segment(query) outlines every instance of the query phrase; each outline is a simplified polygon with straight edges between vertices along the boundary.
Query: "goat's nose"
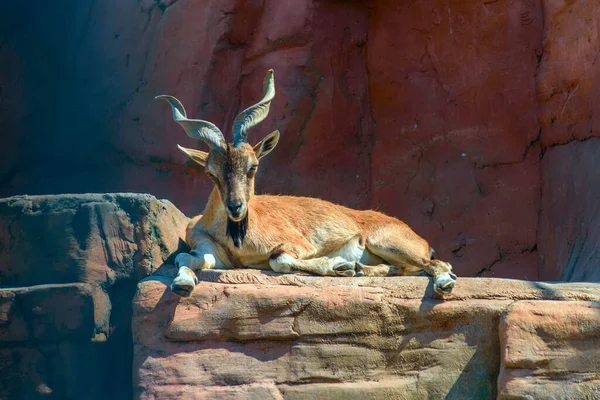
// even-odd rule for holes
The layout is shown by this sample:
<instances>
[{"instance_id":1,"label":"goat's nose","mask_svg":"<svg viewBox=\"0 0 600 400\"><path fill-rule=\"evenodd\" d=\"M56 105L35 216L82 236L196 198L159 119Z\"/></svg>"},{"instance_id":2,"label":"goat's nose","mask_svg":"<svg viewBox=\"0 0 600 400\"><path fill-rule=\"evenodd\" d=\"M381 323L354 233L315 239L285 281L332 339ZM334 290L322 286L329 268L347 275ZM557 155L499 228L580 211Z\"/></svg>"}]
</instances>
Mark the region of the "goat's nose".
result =
<instances>
[{"instance_id":1,"label":"goat's nose","mask_svg":"<svg viewBox=\"0 0 600 400\"><path fill-rule=\"evenodd\" d=\"M236 201L238 202L233 202L229 203L227 207L231 213L237 215L241 211L242 205L243 205L241 201Z\"/></svg>"}]
</instances>

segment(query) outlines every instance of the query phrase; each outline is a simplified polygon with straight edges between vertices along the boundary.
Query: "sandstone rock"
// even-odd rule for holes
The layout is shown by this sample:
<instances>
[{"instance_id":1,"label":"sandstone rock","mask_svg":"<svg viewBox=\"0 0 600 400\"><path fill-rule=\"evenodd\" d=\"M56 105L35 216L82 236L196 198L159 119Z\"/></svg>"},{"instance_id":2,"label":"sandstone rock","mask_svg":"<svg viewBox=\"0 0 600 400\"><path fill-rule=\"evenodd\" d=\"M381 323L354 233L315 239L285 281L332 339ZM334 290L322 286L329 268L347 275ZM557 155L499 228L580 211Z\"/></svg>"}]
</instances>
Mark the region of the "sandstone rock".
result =
<instances>
[{"instance_id":1,"label":"sandstone rock","mask_svg":"<svg viewBox=\"0 0 600 400\"><path fill-rule=\"evenodd\" d=\"M591 139L583 143L575 142L548 150L543 160L543 190L538 238L540 270L540 278L545 280L586 281L600 281L600 256L598 245L600 238L600 205L598 201L600 190L597 184L600 174L597 167L600 144L600 139Z\"/></svg>"},{"instance_id":2,"label":"sandstone rock","mask_svg":"<svg viewBox=\"0 0 600 400\"><path fill-rule=\"evenodd\" d=\"M597 374L600 370L600 305L596 302L573 302L569 303L550 301L533 301L531 302L518 302L508 308L501 321L500 328L500 336L503 350L501 371L498 379L499 387L499 399L600 399L600 378Z\"/></svg>"},{"instance_id":3,"label":"sandstone rock","mask_svg":"<svg viewBox=\"0 0 600 400\"><path fill-rule=\"evenodd\" d=\"M577 304L581 300L600 301L600 285L561 284L557 285L497 279L461 279L453 294L445 301L440 301L427 278L329 278L289 275L279 275L247 270L224 271L205 271L199 274L201 281L190 298L180 298L169 292L170 277L150 277L140 283L134 301L133 333L134 343L134 384L137 398L177 398L183 396L195 398L331 398L476 399L495 398L500 364L499 321L506 309L517 300L550 298L563 300L560 304Z\"/></svg>"},{"instance_id":4,"label":"sandstone rock","mask_svg":"<svg viewBox=\"0 0 600 400\"><path fill-rule=\"evenodd\" d=\"M371 189L372 206L401 217L429 240L440 258L451 262L460 276L475 276L479 271L492 276L491 265L503 276L536 280L537 259L521 255L524 251L535 248L539 191L539 147L528 148L539 134L537 103L534 83L543 22L539 2L492 3L427 1L415 3L399 3L392 7L386 1L374 2L369 25L369 39L367 46L370 97L374 122L376 126L373 139Z\"/></svg>"},{"instance_id":5,"label":"sandstone rock","mask_svg":"<svg viewBox=\"0 0 600 400\"><path fill-rule=\"evenodd\" d=\"M105 304L105 293L95 289L92 285L80 283L43 285L21 288L0 289L0 398L90 398L100 393L102 384L98 376L105 375L103 370L110 361L103 352L107 346L103 343L95 343L99 336L106 337L109 327L109 320L96 321L96 309ZM110 318L110 309L103 311L108 312Z\"/></svg>"},{"instance_id":6,"label":"sandstone rock","mask_svg":"<svg viewBox=\"0 0 600 400\"><path fill-rule=\"evenodd\" d=\"M121 385L121 379L117 374L113 375L110 371L124 372L120 365L115 365L108 355L110 349L107 343L92 343L88 341L70 341L40 343L36 345L24 343L10 343L7 347L5 342L0 349L0 398L7 399L99 399L112 394L116 398L126 398L129 389Z\"/></svg>"},{"instance_id":7,"label":"sandstone rock","mask_svg":"<svg viewBox=\"0 0 600 400\"><path fill-rule=\"evenodd\" d=\"M597 105L600 98L600 69L598 69L600 38L597 33L600 28L600 8L590 2L543 1L544 27L543 51L540 55L540 63L536 81L540 106L541 141L545 151L541 165L543 183L538 230L539 266L539 278L544 280L597 281L600 277L596 247L598 240L597 223L597 162L600 116Z\"/></svg>"},{"instance_id":8,"label":"sandstone rock","mask_svg":"<svg viewBox=\"0 0 600 400\"><path fill-rule=\"evenodd\" d=\"M184 233L187 218L168 201L160 201L149 195L123 194L89 194L85 195L23 196L0 199L0 280L3 285L24 286L52 283L84 282L109 285L123 278L141 279L159 268L168 257L178 249L180 239Z\"/></svg>"},{"instance_id":9,"label":"sandstone rock","mask_svg":"<svg viewBox=\"0 0 600 400\"><path fill-rule=\"evenodd\" d=\"M74 337L76 338L91 339L95 336L94 291L90 285L76 283L74 284L44 285L24 288L0 289L0 342L23 342L27 341L42 342L56 342Z\"/></svg>"},{"instance_id":10,"label":"sandstone rock","mask_svg":"<svg viewBox=\"0 0 600 400\"><path fill-rule=\"evenodd\" d=\"M26 196L0 199L0 322L0 398L65 398L76 399L113 397L131 398L131 301L138 280L158 270L179 247L188 219L171 204L148 195L121 194Z\"/></svg>"},{"instance_id":11,"label":"sandstone rock","mask_svg":"<svg viewBox=\"0 0 600 400\"><path fill-rule=\"evenodd\" d=\"M571 2L560 0L547 0L542 2L544 18L544 31L543 46L537 79L538 96L540 103L540 121L542 133L541 139L544 147L600 136L600 116L597 105L600 98L600 70L598 69L600 38L597 34L600 30L600 10L596 4L585 2Z\"/></svg>"}]
</instances>

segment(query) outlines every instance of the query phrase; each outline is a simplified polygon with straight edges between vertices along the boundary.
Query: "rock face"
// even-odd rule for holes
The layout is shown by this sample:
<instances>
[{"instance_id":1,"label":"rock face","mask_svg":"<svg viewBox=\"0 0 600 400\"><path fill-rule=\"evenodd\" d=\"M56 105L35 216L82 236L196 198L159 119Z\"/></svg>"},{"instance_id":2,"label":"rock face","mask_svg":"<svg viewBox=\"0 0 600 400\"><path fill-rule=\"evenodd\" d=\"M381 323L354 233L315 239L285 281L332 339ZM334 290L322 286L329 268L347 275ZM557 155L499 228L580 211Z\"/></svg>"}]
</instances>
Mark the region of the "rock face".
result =
<instances>
[{"instance_id":1,"label":"rock face","mask_svg":"<svg viewBox=\"0 0 600 400\"><path fill-rule=\"evenodd\" d=\"M90 285L79 283L66 284L52 284L20 288L0 289L0 398L6 399L71 398L99 398L104 379L116 377L115 386L127 391L126 380L109 372L109 362L114 360L115 350L122 350L126 347L116 341L112 342L97 341L97 326L109 321L97 321L97 310L110 316L110 302L104 294L96 290ZM122 321L113 321L115 328L123 329ZM117 365L115 371L123 372L122 368ZM116 306L123 305L116 302Z\"/></svg>"},{"instance_id":2,"label":"rock face","mask_svg":"<svg viewBox=\"0 0 600 400\"><path fill-rule=\"evenodd\" d=\"M283 133L278 149L263 161L257 187L262 192L318 196L353 207L379 209L405 220L432 243L439 257L451 262L460 276L516 277L530 280L567 278L594 279L599 263L579 244L598 234L589 213L577 211L578 219L591 230L578 231L566 225L574 210L587 210L597 197L592 191L570 192L560 180L561 171L571 168L570 147L592 155L599 132L600 71L598 62L600 8L592 1L537 0L512 2L380 1L360 2L255 0L143 0L134 2L74 0L37 4L33 13L29 2L4 2L0 6L0 125L5 130L0 159L0 196L27 193L138 191L168 198L190 215L201 211L212 184L176 150L175 144L200 148L172 122L166 105L152 100L156 94L172 93L181 99L192 116L214 121L227 135L236 113L260 97L260 83L267 68L275 68L277 93L269 118L249 134L252 143L276 128ZM593 160L574 171L581 187L594 187ZM547 235L568 238L568 245L555 247ZM566 260L564 254L581 254L579 267ZM568 203L566 210L552 204Z\"/></svg>"},{"instance_id":3,"label":"rock face","mask_svg":"<svg viewBox=\"0 0 600 400\"><path fill-rule=\"evenodd\" d=\"M596 183L600 178L600 172L597 167L600 150L600 140L593 139L583 142L573 141L568 144L551 149L543 160L543 197L538 239L540 255L540 278L545 280L558 279L568 281L600 281L600 269L597 264L600 259L600 250L598 246L600 239L600 205L597 200L600 196L600 189Z\"/></svg>"},{"instance_id":4,"label":"rock face","mask_svg":"<svg viewBox=\"0 0 600 400\"><path fill-rule=\"evenodd\" d=\"M528 301L512 304L502 319L500 327L500 336L503 350L501 372L498 379L500 399L530 398L537 399L600 399L600 327L600 303L583 301L569 303L553 301Z\"/></svg>"},{"instance_id":5,"label":"rock face","mask_svg":"<svg viewBox=\"0 0 600 400\"><path fill-rule=\"evenodd\" d=\"M140 283L134 301L133 331L135 396L140 399L217 398L296 399L318 398L335 399L395 398L402 399L491 399L495 398L526 399L592 398L600 392L598 353L600 284L547 284L497 279L461 279L452 296L443 302L436 297L427 278L328 278L301 276L276 276L262 272L238 270L225 272L207 271L198 274L201 281L190 298L182 299L169 292L169 277L150 277Z\"/></svg>"},{"instance_id":6,"label":"rock face","mask_svg":"<svg viewBox=\"0 0 600 400\"><path fill-rule=\"evenodd\" d=\"M126 194L98 195L24 196L0 200L0 325L0 399L29 398L93 399L98 398L131 398L131 300L138 280L156 271L179 248L179 241L188 219L168 201L160 201L151 196Z\"/></svg>"},{"instance_id":7,"label":"rock face","mask_svg":"<svg viewBox=\"0 0 600 400\"><path fill-rule=\"evenodd\" d=\"M110 285L124 278L140 279L152 273L176 250L188 219L168 201L158 201L151 195L125 194L94 194L88 195L29 196L0 199L0 240L3 246L0 256L0 279L4 285L25 286L53 283L82 282Z\"/></svg>"}]
</instances>

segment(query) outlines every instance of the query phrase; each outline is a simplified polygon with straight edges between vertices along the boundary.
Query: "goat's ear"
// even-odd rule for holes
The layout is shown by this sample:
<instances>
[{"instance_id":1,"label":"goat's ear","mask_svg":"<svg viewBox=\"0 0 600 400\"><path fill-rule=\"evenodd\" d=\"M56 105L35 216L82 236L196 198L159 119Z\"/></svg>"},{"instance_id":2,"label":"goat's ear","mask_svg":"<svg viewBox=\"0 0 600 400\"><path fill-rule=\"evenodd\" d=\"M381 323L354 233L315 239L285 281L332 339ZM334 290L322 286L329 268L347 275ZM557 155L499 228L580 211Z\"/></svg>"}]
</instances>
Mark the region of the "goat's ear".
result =
<instances>
[{"instance_id":1,"label":"goat's ear","mask_svg":"<svg viewBox=\"0 0 600 400\"><path fill-rule=\"evenodd\" d=\"M268 154L274 149L277 144L279 140L280 134L278 129L267 136L257 144L253 148L257 158L260 159Z\"/></svg>"},{"instance_id":2,"label":"goat's ear","mask_svg":"<svg viewBox=\"0 0 600 400\"><path fill-rule=\"evenodd\" d=\"M201 165L204 166L206 165L206 161L208 157L208 153L201 151L193 149L185 148L181 146L177 145L178 148L192 159L192 160Z\"/></svg>"}]
</instances>

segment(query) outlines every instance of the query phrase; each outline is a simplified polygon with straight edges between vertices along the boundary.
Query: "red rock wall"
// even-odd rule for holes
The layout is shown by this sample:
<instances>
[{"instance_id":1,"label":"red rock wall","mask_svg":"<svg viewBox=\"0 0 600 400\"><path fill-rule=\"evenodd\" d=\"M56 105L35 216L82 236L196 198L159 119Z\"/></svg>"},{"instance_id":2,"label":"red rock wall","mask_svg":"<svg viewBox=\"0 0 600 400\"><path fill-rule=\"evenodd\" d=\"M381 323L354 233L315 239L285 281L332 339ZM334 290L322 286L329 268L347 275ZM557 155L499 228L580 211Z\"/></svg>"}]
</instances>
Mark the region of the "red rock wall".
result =
<instances>
[{"instance_id":1,"label":"red rock wall","mask_svg":"<svg viewBox=\"0 0 600 400\"><path fill-rule=\"evenodd\" d=\"M536 258L531 252L536 242L537 211L539 206L539 146L532 145L539 133L538 115L535 91L535 76L543 22L538 2L493 3L461 2L457 5L441 2L417 2L391 8L384 2L377 3L371 15L368 54L370 96L376 129L373 153L372 204L400 216L431 240L440 257L448 259L465 275L473 276L479 272L496 276L515 276L528 279L537 279Z\"/></svg>"},{"instance_id":2,"label":"red rock wall","mask_svg":"<svg viewBox=\"0 0 600 400\"><path fill-rule=\"evenodd\" d=\"M72 192L148 192L171 200L188 215L202 210L211 183L176 150L175 143L199 147L172 122L166 106L153 100L154 95L167 92L181 98L191 115L211 120L227 132L237 112L260 97L260 83L267 68L275 68L277 95L268 120L249 134L254 142L275 128L283 132L279 148L265 160L257 185L261 192L313 195L354 207L375 207L405 220L432 243L440 257L450 261L461 276L481 275L533 279L559 279L565 267L557 252L569 252L573 245L559 240L566 235L563 221L574 217L589 221L587 202L591 200L593 162L580 163L576 175L582 189L572 196L554 186L569 160L560 149L564 143L598 136L598 113L594 107L600 97L600 28L600 10L593 3L552 0L506 2L390 1L350 2L329 1L149 0L130 2L75 0L29 7L27 1L0 4L0 125L5 139L1 151L0 195ZM569 198L569 211L551 206ZM579 268L592 271L597 264L588 262ZM592 139L580 145L589 154ZM584 242L594 235L576 237Z\"/></svg>"},{"instance_id":3,"label":"red rock wall","mask_svg":"<svg viewBox=\"0 0 600 400\"><path fill-rule=\"evenodd\" d=\"M541 160L542 180L542 199L538 235L540 279L557 279L575 281L596 281L600 279L600 255L597 248L600 232L598 220L598 190L600 142L598 138L600 131L600 10L595 3L579 2L546 1L544 5L545 26L543 55L538 74L538 98L540 102L540 123L542 134L543 156Z\"/></svg>"}]
</instances>

